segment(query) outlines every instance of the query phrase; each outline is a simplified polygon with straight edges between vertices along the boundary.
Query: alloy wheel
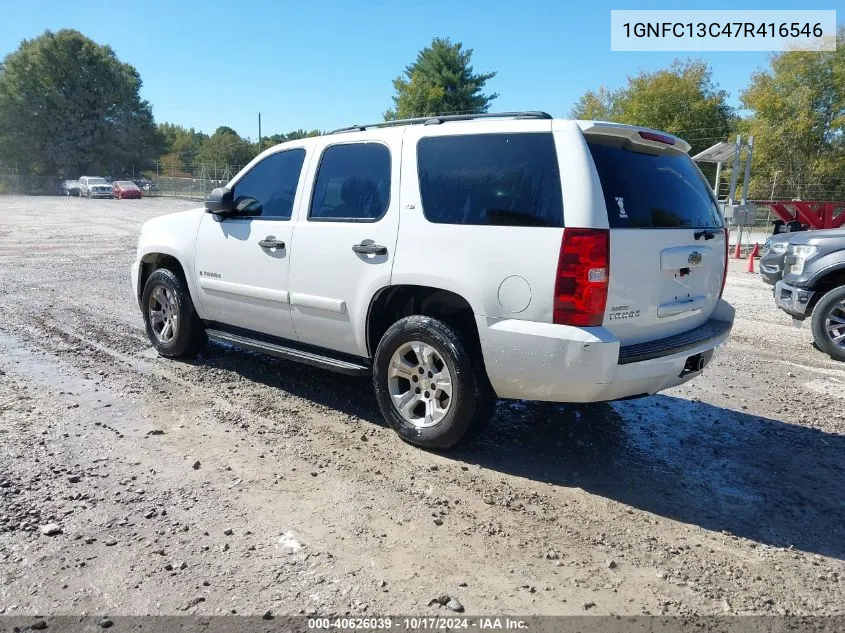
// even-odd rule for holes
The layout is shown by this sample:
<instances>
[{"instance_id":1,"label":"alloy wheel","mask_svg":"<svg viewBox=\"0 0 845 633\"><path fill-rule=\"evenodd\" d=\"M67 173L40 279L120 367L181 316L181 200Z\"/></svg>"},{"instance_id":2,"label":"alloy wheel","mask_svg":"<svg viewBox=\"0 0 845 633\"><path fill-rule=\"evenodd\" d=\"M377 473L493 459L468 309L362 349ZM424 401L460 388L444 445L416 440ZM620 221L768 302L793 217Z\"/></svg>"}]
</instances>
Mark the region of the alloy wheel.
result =
<instances>
[{"instance_id":1,"label":"alloy wheel","mask_svg":"<svg viewBox=\"0 0 845 633\"><path fill-rule=\"evenodd\" d=\"M448 366L438 351L432 346L420 341L411 341L401 345L393 354L388 369L388 386L393 405L404 420L418 428L427 428L438 424L448 412L452 404L453 388L453 379Z\"/></svg>"},{"instance_id":2,"label":"alloy wheel","mask_svg":"<svg viewBox=\"0 0 845 633\"><path fill-rule=\"evenodd\" d=\"M843 300L833 306L826 316L824 321L825 331L832 343L841 349L845 349L845 300Z\"/></svg>"},{"instance_id":3,"label":"alloy wheel","mask_svg":"<svg viewBox=\"0 0 845 633\"><path fill-rule=\"evenodd\" d=\"M163 344L170 344L178 334L179 319L178 312L178 306L174 292L164 286L160 285L155 287L150 295L148 309L149 321L154 334L159 342Z\"/></svg>"}]
</instances>

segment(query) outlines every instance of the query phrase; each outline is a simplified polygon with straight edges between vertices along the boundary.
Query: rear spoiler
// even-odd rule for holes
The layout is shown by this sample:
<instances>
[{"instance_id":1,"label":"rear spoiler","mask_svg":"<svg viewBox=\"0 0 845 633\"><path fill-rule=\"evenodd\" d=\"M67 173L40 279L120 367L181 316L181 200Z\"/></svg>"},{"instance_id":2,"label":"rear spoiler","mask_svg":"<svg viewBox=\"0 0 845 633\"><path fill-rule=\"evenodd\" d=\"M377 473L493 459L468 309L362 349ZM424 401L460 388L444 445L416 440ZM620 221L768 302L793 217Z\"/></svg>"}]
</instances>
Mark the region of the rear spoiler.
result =
<instances>
[{"instance_id":1,"label":"rear spoiler","mask_svg":"<svg viewBox=\"0 0 845 633\"><path fill-rule=\"evenodd\" d=\"M628 139L631 143L658 149L665 149L670 146L687 154L691 148L691 145L679 137L664 132L643 127L600 121L576 121L583 133L588 136L592 135L609 136Z\"/></svg>"}]
</instances>

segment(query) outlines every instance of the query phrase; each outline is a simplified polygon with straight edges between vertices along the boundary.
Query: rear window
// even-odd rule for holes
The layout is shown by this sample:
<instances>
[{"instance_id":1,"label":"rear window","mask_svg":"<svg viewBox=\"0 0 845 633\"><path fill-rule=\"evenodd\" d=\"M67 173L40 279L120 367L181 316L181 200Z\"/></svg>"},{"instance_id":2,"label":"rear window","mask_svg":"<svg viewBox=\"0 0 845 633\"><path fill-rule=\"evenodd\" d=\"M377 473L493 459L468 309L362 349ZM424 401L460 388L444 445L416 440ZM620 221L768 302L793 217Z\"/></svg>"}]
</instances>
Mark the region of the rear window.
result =
<instances>
[{"instance_id":1,"label":"rear window","mask_svg":"<svg viewBox=\"0 0 845 633\"><path fill-rule=\"evenodd\" d=\"M417 147L419 184L424 215L432 223L475 225L562 227L563 223L562 199L559 170L552 133L516 133L512 134L487 134L427 137L420 140Z\"/></svg>"},{"instance_id":2,"label":"rear window","mask_svg":"<svg viewBox=\"0 0 845 633\"><path fill-rule=\"evenodd\" d=\"M720 212L709 185L700 170L686 154L675 153L655 155L589 140L588 145L600 178L611 228L717 228L723 226Z\"/></svg>"}]
</instances>

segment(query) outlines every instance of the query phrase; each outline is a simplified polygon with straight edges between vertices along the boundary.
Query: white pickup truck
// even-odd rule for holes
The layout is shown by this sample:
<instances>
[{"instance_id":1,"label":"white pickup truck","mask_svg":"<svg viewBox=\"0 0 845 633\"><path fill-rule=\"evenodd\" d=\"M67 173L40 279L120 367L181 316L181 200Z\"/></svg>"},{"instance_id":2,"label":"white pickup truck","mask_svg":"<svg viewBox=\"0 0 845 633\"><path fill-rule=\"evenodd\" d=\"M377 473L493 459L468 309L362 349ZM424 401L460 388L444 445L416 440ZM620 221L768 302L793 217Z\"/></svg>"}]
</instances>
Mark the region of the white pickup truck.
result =
<instances>
[{"instance_id":1,"label":"white pickup truck","mask_svg":"<svg viewBox=\"0 0 845 633\"><path fill-rule=\"evenodd\" d=\"M698 376L730 333L735 310L721 298L727 269L727 233L715 198L682 139L653 130L610 123L554 119L543 111L434 117L345 128L330 134L288 142L267 149L206 201L205 208L158 217L143 224L131 278L151 343L163 357L195 356L210 339L344 373L371 375L381 412L404 440L429 448L447 448L481 430L499 398L592 403L653 394Z\"/></svg>"}]
</instances>

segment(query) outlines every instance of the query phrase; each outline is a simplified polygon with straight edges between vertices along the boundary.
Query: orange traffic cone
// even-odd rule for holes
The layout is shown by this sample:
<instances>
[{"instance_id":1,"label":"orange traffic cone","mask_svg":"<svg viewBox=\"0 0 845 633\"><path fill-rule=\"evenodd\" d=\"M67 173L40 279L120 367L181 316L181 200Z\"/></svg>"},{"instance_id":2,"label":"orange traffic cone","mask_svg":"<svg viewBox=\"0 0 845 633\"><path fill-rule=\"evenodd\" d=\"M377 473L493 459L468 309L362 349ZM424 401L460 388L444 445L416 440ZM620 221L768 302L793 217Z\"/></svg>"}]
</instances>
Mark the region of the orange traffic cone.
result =
<instances>
[{"instance_id":1,"label":"orange traffic cone","mask_svg":"<svg viewBox=\"0 0 845 633\"><path fill-rule=\"evenodd\" d=\"M738 259L742 258L741 257L741 246L739 242L738 241L735 247L733 258Z\"/></svg>"},{"instance_id":2,"label":"orange traffic cone","mask_svg":"<svg viewBox=\"0 0 845 633\"><path fill-rule=\"evenodd\" d=\"M746 272L750 273L754 273L755 272L754 267L754 263L753 250L752 253L748 258L748 262L747 265Z\"/></svg>"},{"instance_id":3,"label":"orange traffic cone","mask_svg":"<svg viewBox=\"0 0 845 633\"><path fill-rule=\"evenodd\" d=\"M755 242L752 250L749 256L751 259L760 257L759 252L759 243Z\"/></svg>"}]
</instances>

